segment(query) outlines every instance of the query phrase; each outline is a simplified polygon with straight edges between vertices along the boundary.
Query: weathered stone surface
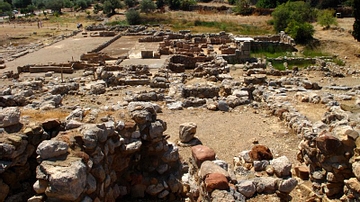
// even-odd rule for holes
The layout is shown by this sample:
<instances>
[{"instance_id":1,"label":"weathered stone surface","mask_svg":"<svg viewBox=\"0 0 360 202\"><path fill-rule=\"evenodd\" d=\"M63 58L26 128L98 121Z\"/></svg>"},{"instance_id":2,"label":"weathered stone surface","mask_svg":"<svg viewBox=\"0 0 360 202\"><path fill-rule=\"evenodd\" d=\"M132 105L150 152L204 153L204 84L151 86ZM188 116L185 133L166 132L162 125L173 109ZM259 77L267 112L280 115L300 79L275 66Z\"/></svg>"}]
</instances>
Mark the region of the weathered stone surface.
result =
<instances>
[{"instance_id":1,"label":"weathered stone surface","mask_svg":"<svg viewBox=\"0 0 360 202\"><path fill-rule=\"evenodd\" d=\"M255 172L256 171L261 171L265 170L265 168L271 163L267 160L263 160L259 161L254 161L253 163Z\"/></svg>"},{"instance_id":2,"label":"weathered stone surface","mask_svg":"<svg viewBox=\"0 0 360 202\"><path fill-rule=\"evenodd\" d=\"M43 160L59 156L67 153L68 151L68 146L66 142L55 140L44 140L44 141L40 143L36 151L36 152Z\"/></svg>"},{"instance_id":3,"label":"weathered stone surface","mask_svg":"<svg viewBox=\"0 0 360 202\"><path fill-rule=\"evenodd\" d=\"M345 185L351 189L357 192L358 193L360 193L360 181L355 178L351 178L349 179L344 181Z\"/></svg>"},{"instance_id":4,"label":"weathered stone surface","mask_svg":"<svg viewBox=\"0 0 360 202\"><path fill-rule=\"evenodd\" d=\"M342 144L339 139L335 137L328 133L329 134L318 135L320 136L316 137L316 141L317 147L322 153L326 154L330 154L336 152L336 149L340 147Z\"/></svg>"},{"instance_id":5,"label":"weathered stone surface","mask_svg":"<svg viewBox=\"0 0 360 202\"><path fill-rule=\"evenodd\" d=\"M196 145L191 148L192 154L192 156L197 166L200 167L202 163L203 162L207 160L215 160L215 151L212 149L206 146L202 145Z\"/></svg>"},{"instance_id":6,"label":"weathered stone surface","mask_svg":"<svg viewBox=\"0 0 360 202\"><path fill-rule=\"evenodd\" d=\"M249 198L253 196L256 192L256 188L252 181L248 180L243 180L245 181L241 181L236 184L236 187L238 191L246 197Z\"/></svg>"},{"instance_id":7,"label":"weathered stone surface","mask_svg":"<svg viewBox=\"0 0 360 202\"><path fill-rule=\"evenodd\" d=\"M142 146L142 142L140 141L137 141L130 143L126 145L126 150L125 148L126 154L130 154L140 150L141 146Z\"/></svg>"},{"instance_id":8,"label":"weathered stone surface","mask_svg":"<svg viewBox=\"0 0 360 202\"><path fill-rule=\"evenodd\" d=\"M180 141L186 143L193 139L196 132L197 127L196 123L188 122L190 123L184 123L180 125L179 130L179 137Z\"/></svg>"},{"instance_id":9,"label":"weathered stone surface","mask_svg":"<svg viewBox=\"0 0 360 202\"><path fill-rule=\"evenodd\" d=\"M298 182L295 178L287 178L289 179L282 180L279 182L278 183L278 190L282 192L289 193L297 186Z\"/></svg>"},{"instance_id":10,"label":"weathered stone surface","mask_svg":"<svg viewBox=\"0 0 360 202\"><path fill-rule=\"evenodd\" d=\"M292 165L288 158L285 156L281 156L281 157L274 159L271 161L271 165L273 165L275 173L278 177L285 177L290 175L292 173L290 173Z\"/></svg>"},{"instance_id":11,"label":"weathered stone surface","mask_svg":"<svg viewBox=\"0 0 360 202\"><path fill-rule=\"evenodd\" d=\"M229 173L218 165L211 161L206 160L208 161L204 161L201 165L199 173L200 178L203 179L209 174L212 173L219 173L223 175L228 178L230 178L230 177Z\"/></svg>"},{"instance_id":12,"label":"weathered stone surface","mask_svg":"<svg viewBox=\"0 0 360 202\"><path fill-rule=\"evenodd\" d=\"M64 163L60 165L56 165L50 161L44 161L39 165L44 173L48 175L48 179L49 183L46 189L45 193L48 197L57 198L61 200L69 200L73 201L77 199L80 195L80 194L84 192L86 186L87 176L87 167L83 164L81 159L77 158L73 158L71 159L67 159L67 163Z\"/></svg>"},{"instance_id":13,"label":"weathered stone surface","mask_svg":"<svg viewBox=\"0 0 360 202\"><path fill-rule=\"evenodd\" d=\"M155 185L153 184L148 186L146 190L146 193L151 194L149 195L155 196L165 189L164 185L161 183L159 183Z\"/></svg>"},{"instance_id":14,"label":"weathered stone surface","mask_svg":"<svg viewBox=\"0 0 360 202\"><path fill-rule=\"evenodd\" d=\"M255 145L251 150L249 154L250 157L254 160L259 160L257 161L266 160L272 160L273 158L273 156L269 148L263 145Z\"/></svg>"},{"instance_id":15,"label":"weathered stone surface","mask_svg":"<svg viewBox=\"0 0 360 202\"><path fill-rule=\"evenodd\" d=\"M236 201L232 195L233 194L231 194L225 190L213 190L215 191L211 192L211 196L212 202L225 202L223 201L230 202L234 202Z\"/></svg>"},{"instance_id":16,"label":"weathered stone surface","mask_svg":"<svg viewBox=\"0 0 360 202\"><path fill-rule=\"evenodd\" d=\"M262 177L260 178L255 178L254 181L253 181L256 186L256 189L258 193L263 193L270 194L275 192L277 188L277 183L278 179L277 178L267 177Z\"/></svg>"},{"instance_id":17,"label":"weathered stone surface","mask_svg":"<svg viewBox=\"0 0 360 202\"><path fill-rule=\"evenodd\" d=\"M229 188L228 180L227 179L223 174L219 173L210 173L206 175L205 180L205 186L207 191L210 192L214 190L215 189L225 190Z\"/></svg>"},{"instance_id":18,"label":"weathered stone surface","mask_svg":"<svg viewBox=\"0 0 360 202\"><path fill-rule=\"evenodd\" d=\"M44 193L48 185L48 182L46 180L38 179L33 185L33 187L34 191L38 194L40 194Z\"/></svg>"},{"instance_id":19,"label":"weathered stone surface","mask_svg":"<svg viewBox=\"0 0 360 202\"><path fill-rule=\"evenodd\" d=\"M301 178L303 180L308 180L309 178L309 172L310 172L308 168L309 167L307 167L303 165L302 166L298 166L294 167L295 172L297 177Z\"/></svg>"},{"instance_id":20,"label":"weathered stone surface","mask_svg":"<svg viewBox=\"0 0 360 202\"><path fill-rule=\"evenodd\" d=\"M360 181L360 161L358 161L352 164L352 170L356 178Z\"/></svg>"},{"instance_id":21,"label":"weathered stone surface","mask_svg":"<svg viewBox=\"0 0 360 202\"><path fill-rule=\"evenodd\" d=\"M222 100L218 102L218 106L217 106L220 111L225 111L226 112L230 110L229 106L226 101L222 101Z\"/></svg>"},{"instance_id":22,"label":"weathered stone surface","mask_svg":"<svg viewBox=\"0 0 360 202\"><path fill-rule=\"evenodd\" d=\"M18 124L20 120L20 112L19 108L15 107L9 107L1 109L0 110L0 128L5 127L13 126Z\"/></svg>"}]
</instances>

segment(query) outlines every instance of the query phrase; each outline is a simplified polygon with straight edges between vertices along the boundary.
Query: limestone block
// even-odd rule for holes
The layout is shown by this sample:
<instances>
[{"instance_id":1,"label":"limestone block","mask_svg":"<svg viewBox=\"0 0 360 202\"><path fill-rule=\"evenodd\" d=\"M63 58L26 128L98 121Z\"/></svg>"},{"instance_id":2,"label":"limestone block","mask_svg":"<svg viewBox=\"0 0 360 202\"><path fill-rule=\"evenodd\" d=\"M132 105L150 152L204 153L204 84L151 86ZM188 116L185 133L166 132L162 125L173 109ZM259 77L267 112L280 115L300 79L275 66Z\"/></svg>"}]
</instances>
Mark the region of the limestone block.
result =
<instances>
[{"instance_id":1,"label":"limestone block","mask_svg":"<svg viewBox=\"0 0 360 202\"><path fill-rule=\"evenodd\" d=\"M36 152L43 160L59 156L67 153L68 151L68 144L62 141L54 140L44 140L44 141L40 143L36 151Z\"/></svg>"},{"instance_id":2,"label":"limestone block","mask_svg":"<svg viewBox=\"0 0 360 202\"><path fill-rule=\"evenodd\" d=\"M48 186L46 189L45 193L48 197L53 198L57 198L61 200L66 200L73 201L79 198L79 197L84 191L86 186L87 176L87 169L85 165L80 158L72 158L70 159L66 159L67 163L61 163L57 164L50 161L44 161L39 165L41 169L48 177Z\"/></svg>"},{"instance_id":3,"label":"limestone block","mask_svg":"<svg viewBox=\"0 0 360 202\"><path fill-rule=\"evenodd\" d=\"M20 122L20 113L21 115L19 108L15 107L8 107L6 108L0 109L0 128L7 127L11 126L16 125Z\"/></svg>"}]
</instances>

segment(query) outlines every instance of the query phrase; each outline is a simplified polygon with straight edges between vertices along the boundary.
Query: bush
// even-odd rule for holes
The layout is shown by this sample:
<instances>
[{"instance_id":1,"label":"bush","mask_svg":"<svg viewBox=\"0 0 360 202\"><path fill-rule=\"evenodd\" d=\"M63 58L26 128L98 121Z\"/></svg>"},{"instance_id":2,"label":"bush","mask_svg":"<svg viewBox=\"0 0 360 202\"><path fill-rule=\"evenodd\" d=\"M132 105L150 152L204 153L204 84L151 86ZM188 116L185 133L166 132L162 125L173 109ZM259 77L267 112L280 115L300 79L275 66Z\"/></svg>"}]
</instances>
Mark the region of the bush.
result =
<instances>
[{"instance_id":1,"label":"bush","mask_svg":"<svg viewBox=\"0 0 360 202\"><path fill-rule=\"evenodd\" d=\"M137 25L141 23L141 20L139 11L133 10L135 9L131 9L127 11L125 15L126 15L126 19L129 25Z\"/></svg>"},{"instance_id":2,"label":"bush","mask_svg":"<svg viewBox=\"0 0 360 202\"><path fill-rule=\"evenodd\" d=\"M335 10L319 10L317 14L317 23L326 28L330 28L330 25L337 25L337 21L335 17L334 18Z\"/></svg>"},{"instance_id":3,"label":"bush","mask_svg":"<svg viewBox=\"0 0 360 202\"><path fill-rule=\"evenodd\" d=\"M314 37L312 37L315 31L313 26L309 23L305 22L306 23L302 23L292 20L288 25L285 31L298 43L302 43L303 44L307 42L313 38Z\"/></svg>"},{"instance_id":4,"label":"bush","mask_svg":"<svg viewBox=\"0 0 360 202\"><path fill-rule=\"evenodd\" d=\"M250 0L240 0L236 3L236 8L235 6L234 11L236 14L245 15L250 15L252 12L252 10L250 6Z\"/></svg>"}]
</instances>

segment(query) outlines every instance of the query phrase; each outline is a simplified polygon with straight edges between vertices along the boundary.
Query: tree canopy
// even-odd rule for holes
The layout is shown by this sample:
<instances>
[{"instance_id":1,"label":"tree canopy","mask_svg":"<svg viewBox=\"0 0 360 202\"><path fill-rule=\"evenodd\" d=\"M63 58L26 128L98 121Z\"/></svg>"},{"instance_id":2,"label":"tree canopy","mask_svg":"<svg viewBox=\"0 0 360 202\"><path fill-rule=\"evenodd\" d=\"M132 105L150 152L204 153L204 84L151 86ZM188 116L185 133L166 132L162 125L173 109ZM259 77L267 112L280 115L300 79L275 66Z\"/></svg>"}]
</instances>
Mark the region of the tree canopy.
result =
<instances>
[{"instance_id":1,"label":"tree canopy","mask_svg":"<svg viewBox=\"0 0 360 202\"><path fill-rule=\"evenodd\" d=\"M354 24L353 25L353 30L352 34L356 40L360 42L360 0L354 0L353 3L353 13L355 20Z\"/></svg>"},{"instance_id":2,"label":"tree canopy","mask_svg":"<svg viewBox=\"0 0 360 202\"><path fill-rule=\"evenodd\" d=\"M288 1L287 3L282 4L275 8L274 12L272 13L273 19L274 30L278 32L282 31L286 31L290 36L294 38L296 42L303 43L307 40L311 38L314 32L313 26L309 22L315 21L315 11L310 6L310 4L300 1L292 2Z\"/></svg>"}]
</instances>

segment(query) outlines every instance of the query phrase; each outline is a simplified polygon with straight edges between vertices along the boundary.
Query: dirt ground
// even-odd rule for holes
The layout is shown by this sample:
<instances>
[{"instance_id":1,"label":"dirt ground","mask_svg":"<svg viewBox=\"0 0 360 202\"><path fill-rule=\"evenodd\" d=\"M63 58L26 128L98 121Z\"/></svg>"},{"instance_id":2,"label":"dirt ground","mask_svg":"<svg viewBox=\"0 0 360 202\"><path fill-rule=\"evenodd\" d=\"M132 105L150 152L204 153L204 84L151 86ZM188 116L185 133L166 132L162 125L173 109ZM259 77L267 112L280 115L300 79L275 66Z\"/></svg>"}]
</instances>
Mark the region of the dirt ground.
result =
<instances>
[{"instance_id":1,"label":"dirt ground","mask_svg":"<svg viewBox=\"0 0 360 202\"><path fill-rule=\"evenodd\" d=\"M276 118L268 114L268 112L255 109L245 106L235 108L231 113L215 112L204 109L187 109L175 111L167 110L165 106L158 117L167 122L168 128L165 133L169 135L169 141L177 142L179 125L185 122L194 122L198 126L196 135L202 143L214 149L218 157L231 164L233 157L242 151L251 149L253 142L256 141L269 147L275 156L286 155L295 166L298 162L296 160L297 146L300 139L285 127L283 123ZM79 35L71 37L35 52L6 63L7 68L0 70L0 75L5 71L16 70L16 67L34 63L39 64L47 64L51 62L66 62L73 59L78 60L81 54L89 51L110 38L86 37ZM338 19L339 24L336 29L324 30L316 24L315 38L320 40L322 50L337 55L353 68L360 70L359 58L355 55L360 53L360 43L355 41L350 34L353 18ZM159 68L165 59L155 60L144 60L138 59L139 54L138 50L156 48L155 44L141 45L136 42L137 38L122 37L122 38L102 51L116 57L128 54L131 60L125 60L123 64L145 63ZM110 93L114 94L118 92L119 96L102 96L96 97L97 103L90 103L91 97L78 98L70 96L65 96L63 103L84 106L91 104L95 106L101 107L102 103L115 103L119 101L124 91ZM312 121L318 121L327 108L317 105L298 103L297 109L306 115ZM266 24L270 16L249 16L243 17L237 16L233 19L241 23L250 23L254 25ZM335 82L339 84L354 85L360 85L359 78L325 80L325 84ZM16 35L17 31L9 25L3 25L0 29L0 38L9 35ZM304 201L307 192L299 188L292 192L293 201ZM183 159L187 161L190 156L190 147L181 147L180 152ZM310 75L310 79L316 81L322 79L317 75ZM260 196L251 201L269 200ZM241 77L241 73L235 71L231 73ZM131 88L125 91L138 91L138 88ZM34 75L24 74L21 77L28 77ZM78 72L75 76L79 76L83 72ZM163 107L166 103L159 103ZM288 97L291 102L293 97ZM230 16L222 16L226 19Z\"/></svg>"}]
</instances>

